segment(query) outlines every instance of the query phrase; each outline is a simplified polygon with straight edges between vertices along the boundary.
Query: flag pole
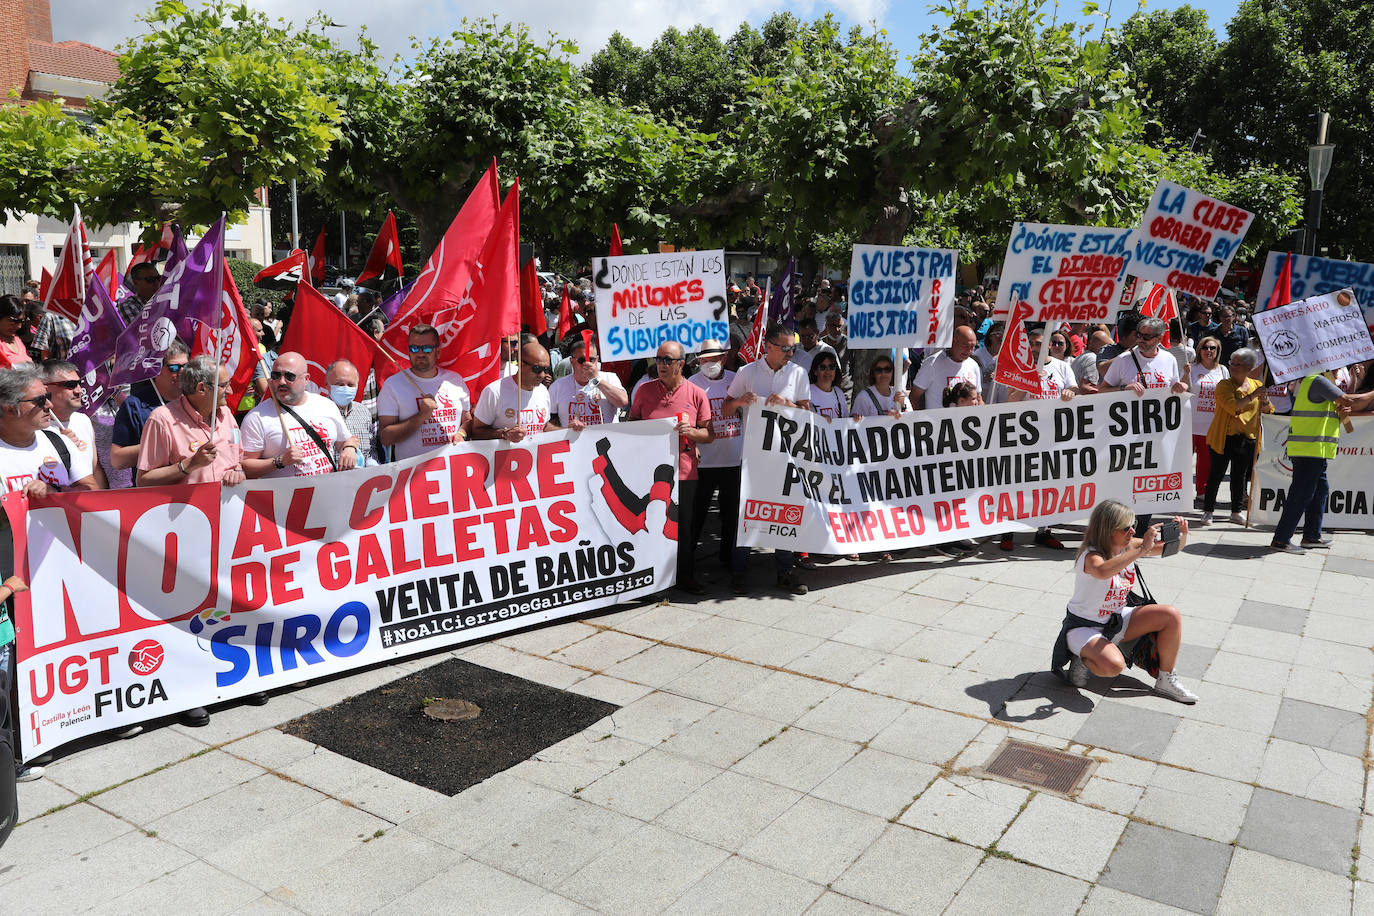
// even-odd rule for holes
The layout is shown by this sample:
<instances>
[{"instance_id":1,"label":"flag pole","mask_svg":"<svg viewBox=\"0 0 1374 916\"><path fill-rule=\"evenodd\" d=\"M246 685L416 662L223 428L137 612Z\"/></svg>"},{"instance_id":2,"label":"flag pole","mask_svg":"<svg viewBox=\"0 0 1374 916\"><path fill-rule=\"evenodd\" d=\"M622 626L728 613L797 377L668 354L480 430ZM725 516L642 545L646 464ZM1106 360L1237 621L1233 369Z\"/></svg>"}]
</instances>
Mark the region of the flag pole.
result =
<instances>
[{"instance_id":1,"label":"flag pole","mask_svg":"<svg viewBox=\"0 0 1374 916\"><path fill-rule=\"evenodd\" d=\"M213 339L216 370L212 399L212 410L210 416L210 431L212 444L217 428L220 387L218 377L221 364L221 329L223 321L224 273L226 269L223 257L223 225L227 219L227 213L222 211L221 217L220 250L218 280L219 293L216 298L215 321Z\"/></svg>"}]
</instances>

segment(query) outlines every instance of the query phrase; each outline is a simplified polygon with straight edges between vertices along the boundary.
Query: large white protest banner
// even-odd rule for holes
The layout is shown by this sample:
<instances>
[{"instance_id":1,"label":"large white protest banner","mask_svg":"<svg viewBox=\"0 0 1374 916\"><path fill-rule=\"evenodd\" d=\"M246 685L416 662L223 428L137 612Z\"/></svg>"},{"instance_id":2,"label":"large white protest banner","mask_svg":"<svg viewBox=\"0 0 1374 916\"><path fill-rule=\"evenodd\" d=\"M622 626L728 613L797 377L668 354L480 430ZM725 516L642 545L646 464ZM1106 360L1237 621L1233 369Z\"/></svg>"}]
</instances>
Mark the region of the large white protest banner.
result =
<instances>
[{"instance_id":1,"label":"large white protest banner","mask_svg":"<svg viewBox=\"0 0 1374 916\"><path fill-rule=\"evenodd\" d=\"M223 489L215 484L64 494L41 500L4 497L15 535L16 568L32 585L17 601L19 727L26 758L87 735L208 704L596 609L670 586L675 571L677 443L668 419L533 436L516 445L493 441L453 446L398 463L324 476L253 482Z\"/></svg>"},{"instance_id":2,"label":"large white protest banner","mask_svg":"<svg viewBox=\"0 0 1374 916\"><path fill-rule=\"evenodd\" d=\"M1374 417L1355 416L1350 418L1354 431L1341 434L1336 456L1327 463L1329 493L1323 525L1328 528L1374 530ZM1262 417L1262 441L1252 476L1249 522L1253 524L1276 525L1286 502L1292 479L1292 467L1285 448L1290 426L1289 417L1267 415Z\"/></svg>"},{"instance_id":3,"label":"large white protest banner","mask_svg":"<svg viewBox=\"0 0 1374 916\"><path fill-rule=\"evenodd\" d=\"M1117 498L1145 513L1173 513L1191 504L1191 417L1186 396L1149 391L1142 397L1125 391L1096 397L909 412L902 416L828 421L810 411L753 404L746 425L738 544L834 554L893 550L1083 519L1101 498Z\"/></svg>"},{"instance_id":4,"label":"large white protest banner","mask_svg":"<svg viewBox=\"0 0 1374 916\"><path fill-rule=\"evenodd\" d=\"M1140 279L1156 281L1171 289L1209 299L1216 298L1230 265L1253 219L1252 213L1168 181L1160 181L1139 226L1133 234L1134 257L1130 272Z\"/></svg>"},{"instance_id":5,"label":"large white protest banner","mask_svg":"<svg viewBox=\"0 0 1374 916\"><path fill-rule=\"evenodd\" d=\"M871 349L914 346L925 347L948 347L953 339L953 301L955 296L957 251L949 250L858 244L853 247L849 291L848 326L849 344L852 348Z\"/></svg>"},{"instance_id":6,"label":"large white protest banner","mask_svg":"<svg viewBox=\"0 0 1374 916\"><path fill-rule=\"evenodd\" d=\"M728 315L724 250L708 250L597 258L594 263L595 302L601 359L615 361L653 356L661 343L671 340L681 344L685 352L695 352L706 339L728 340Z\"/></svg>"},{"instance_id":7,"label":"large white protest banner","mask_svg":"<svg viewBox=\"0 0 1374 916\"><path fill-rule=\"evenodd\" d=\"M1278 382L1285 382L1329 369L1335 369L1374 358L1374 345L1362 310L1349 288L1295 302L1254 314L1255 325L1271 371Z\"/></svg>"},{"instance_id":8,"label":"large white protest banner","mask_svg":"<svg viewBox=\"0 0 1374 916\"><path fill-rule=\"evenodd\" d=\"M1109 228L1018 222L1013 225L1001 275L994 317L1007 317L1016 301L1030 304L1034 321L1100 321L1112 318L1119 301L1133 254L1130 242L1132 230L1128 228Z\"/></svg>"},{"instance_id":9,"label":"large white protest banner","mask_svg":"<svg viewBox=\"0 0 1374 916\"><path fill-rule=\"evenodd\" d=\"M1258 308L1266 308L1286 261L1291 257L1290 293L1294 301L1344 289L1350 289L1362 307L1367 325L1374 326L1374 264L1291 254L1287 252L1268 251L1256 301Z\"/></svg>"}]
</instances>

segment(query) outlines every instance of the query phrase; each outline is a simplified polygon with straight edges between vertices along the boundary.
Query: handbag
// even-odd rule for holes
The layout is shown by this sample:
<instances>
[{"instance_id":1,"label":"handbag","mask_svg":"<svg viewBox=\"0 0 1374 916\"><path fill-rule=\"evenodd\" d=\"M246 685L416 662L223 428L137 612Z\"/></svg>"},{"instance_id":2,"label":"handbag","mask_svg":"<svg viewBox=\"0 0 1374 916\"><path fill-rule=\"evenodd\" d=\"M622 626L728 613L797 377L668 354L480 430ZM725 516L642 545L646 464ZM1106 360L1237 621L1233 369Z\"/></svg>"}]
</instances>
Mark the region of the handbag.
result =
<instances>
[{"instance_id":1,"label":"handbag","mask_svg":"<svg viewBox=\"0 0 1374 916\"><path fill-rule=\"evenodd\" d=\"M1160 665L1158 649L1154 633L1150 632L1138 637L1130 647L1122 646L1124 658L1128 667L1138 667L1148 672L1151 676L1158 677ZM1138 595L1133 591L1127 595L1127 606L1136 607L1157 603L1146 582L1138 564L1136 564L1136 580L1142 594Z\"/></svg>"}]
</instances>

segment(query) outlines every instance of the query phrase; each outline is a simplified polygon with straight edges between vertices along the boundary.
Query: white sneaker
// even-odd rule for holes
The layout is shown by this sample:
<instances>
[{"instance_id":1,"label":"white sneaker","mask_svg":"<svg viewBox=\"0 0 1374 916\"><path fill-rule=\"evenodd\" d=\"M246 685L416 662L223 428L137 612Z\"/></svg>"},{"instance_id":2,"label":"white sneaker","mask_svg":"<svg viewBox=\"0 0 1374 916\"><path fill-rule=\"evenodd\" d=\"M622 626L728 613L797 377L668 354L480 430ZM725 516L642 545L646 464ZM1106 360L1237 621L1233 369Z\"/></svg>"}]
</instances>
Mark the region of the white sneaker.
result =
<instances>
[{"instance_id":1,"label":"white sneaker","mask_svg":"<svg viewBox=\"0 0 1374 916\"><path fill-rule=\"evenodd\" d=\"M1175 673L1171 671L1161 671L1154 687L1154 693L1180 703L1191 705L1198 701L1198 696L1182 684Z\"/></svg>"},{"instance_id":2,"label":"white sneaker","mask_svg":"<svg viewBox=\"0 0 1374 916\"><path fill-rule=\"evenodd\" d=\"M16 772L16 782L30 782L43 778L45 771L45 767L31 764L27 765L20 764Z\"/></svg>"},{"instance_id":3,"label":"white sneaker","mask_svg":"<svg viewBox=\"0 0 1374 916\"><path fill-rule=\"evenodd\" d=\"M142 733L144 729L141 724L136 724L116 732L116 737L123 739L128 739L136 736Z\"/></svg>"},{"instance_id":4,"label":"white sneaker","mask_svg":"<svg viewBox=\"0 0 1374 916\"><path fill-rule=\"evenodd\" d=\"M1213 520L1213 514L1209 512L1204 512L1196 524L1199 527L1205 527L1210 525Z\"/></svg>"},{"instance_id":5,"label":"white sneaker","mask_svg":"<svg viewBox=\"0 0 1374 916\"><path fill-rule=\"evenodd\" d=\"M1083 688L1087 686L1091 673L1080 657L1074 656L1069 663L1068 672L1068 680L1075 688Z\"/></svg>"},{"instance_id":6,"label":"white sneaker","mask_svg":"<svg viewBox=\"0 0 1374 916\"><path fill-rule=\"evenodd\" d=\"M1239 512L1232 512L1229 517L1229 522L1236 525L1245 525L1245 517Z\"/></svg>"}]
</instances>

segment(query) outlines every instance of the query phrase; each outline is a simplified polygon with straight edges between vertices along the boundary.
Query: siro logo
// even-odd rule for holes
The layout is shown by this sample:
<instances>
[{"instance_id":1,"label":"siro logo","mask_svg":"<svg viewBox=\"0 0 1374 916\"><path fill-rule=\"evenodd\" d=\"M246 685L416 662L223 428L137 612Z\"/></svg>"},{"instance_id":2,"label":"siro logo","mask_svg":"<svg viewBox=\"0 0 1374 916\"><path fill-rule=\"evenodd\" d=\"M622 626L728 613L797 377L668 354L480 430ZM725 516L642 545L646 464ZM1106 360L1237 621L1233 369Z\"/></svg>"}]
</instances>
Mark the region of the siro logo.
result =
<instances>
[{"instance_id":1,"label":"siro logo","mask_svg":"<svg viewBox=\"0 0 1374 916\"><path fill-rule=\"evenodd\" d=\"M159 642L153 639L145 639L134 645L128 656L128 662L131 672L143 676L151 675L159 668L164 659L164 648Z\"/></svg>"},{"instance_id":2,"label":"siro logo","mask_svg":"<svg viewBox=\"0 0 1374 916\"><path fill-rule=\"evenodd\" d=\"M787 504L750 499L746 501L745 516L746 520L783 523L789 525L797 525L801 522L804 512L803 507L799 505Z\"/></svg>"},{"instance_id":3,"label":"siro logo","mask_svg":"<svg viewBox=\"0 0 1374 916\"><path fill-rule=\"evenodd\" d=\"M1182 474L1176 472L1168 475L1151 475L1137 476L1133 478L1133 494L1143 493L1176 491L1182 488Z\"/></svg>"}]
</instances>

